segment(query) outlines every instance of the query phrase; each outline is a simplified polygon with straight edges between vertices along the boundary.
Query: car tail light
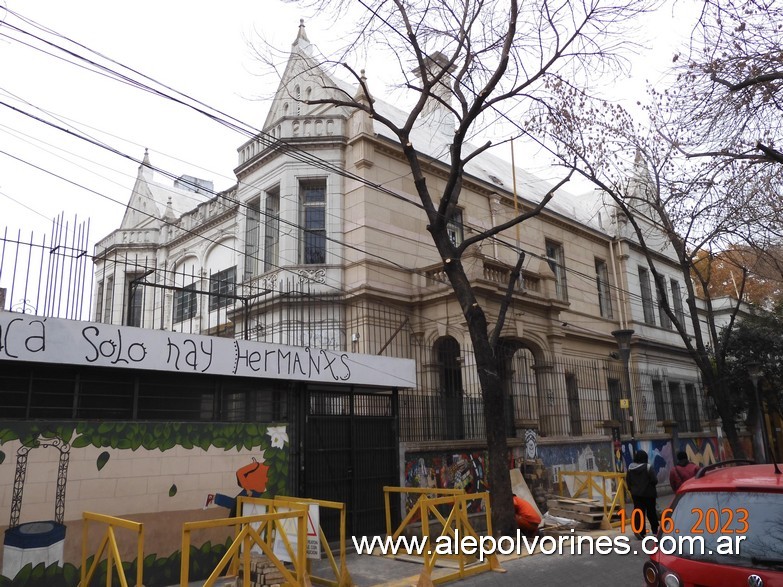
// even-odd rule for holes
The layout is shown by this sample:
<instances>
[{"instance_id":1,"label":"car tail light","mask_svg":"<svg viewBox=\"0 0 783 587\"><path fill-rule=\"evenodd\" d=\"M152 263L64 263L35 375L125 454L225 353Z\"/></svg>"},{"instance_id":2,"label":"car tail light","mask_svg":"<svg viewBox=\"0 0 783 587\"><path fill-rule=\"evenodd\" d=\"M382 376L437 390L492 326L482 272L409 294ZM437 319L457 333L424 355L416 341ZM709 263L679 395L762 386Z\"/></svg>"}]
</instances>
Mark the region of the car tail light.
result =
<instances>
[{"instance_id":1,"label":"car tail light","mask_svg":"<svg viewBox=\"0 0 783 587\"><path fill-rule=\"evenodd\" d=\"M659 572L660 570L661 585L668 587L681 587L681 582L679 576L675 573L662 565L660 565Z\"/></svg>"},{"instance_id":2,"label":"car tail light","mask_svg":"<svg viewBox=\"0 0 783 587\"><path fill-rule=\"evenodd\" d=\"M646 585L652 587L681 587L681 582L679 576L665 566L648 560L644 565L643 570Z\"/></svg>"}]
</instances>

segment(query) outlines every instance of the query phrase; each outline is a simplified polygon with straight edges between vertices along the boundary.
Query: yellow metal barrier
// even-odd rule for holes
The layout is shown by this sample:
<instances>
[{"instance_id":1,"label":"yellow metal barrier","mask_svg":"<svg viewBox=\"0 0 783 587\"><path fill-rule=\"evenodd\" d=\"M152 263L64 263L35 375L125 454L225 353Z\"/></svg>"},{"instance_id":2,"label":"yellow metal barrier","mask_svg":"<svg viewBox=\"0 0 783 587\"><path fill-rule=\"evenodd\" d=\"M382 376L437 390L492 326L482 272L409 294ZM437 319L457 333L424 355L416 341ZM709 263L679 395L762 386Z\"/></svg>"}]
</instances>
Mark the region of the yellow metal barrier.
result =
<instances>
[{"instance_id":1,"label":"yellow metal barrier","mask_svg":"<svg viewBox=\"0 0 783 587\"><path fill-rule=\"evenodd\" d=\"M278 504L285 501L290 501L307 505L316 505L320 508L337 509L340 517L339 534L339 547L338 560L336 560L333 552L320 525L317 530L321 546L328 560L333 574L333 578L320 577L312 574L310 558L307 562L307 569L311 582L332 587L351 587L353 582L346 565L346 529L347 525L346 514L346 508L344 503L306 498L279 496L273 499L274 503ZM238 509L245 503L257 503L257 499L242 497L239 501Z\"/></svg>"},{"instance_id":2,"label":"yellow metal barrier","mask_svg":"<svg viewBox=\"0 0 783 587\"><path fill-rule=\"evenodd\" d=\"M184 523L183 528L181 574L181 587L188 587L189 577L191 534L192 530L232 526L236 528L235 539L216 567L204 583L204 587L213 587L225 567L231 575L238 575L240 555L244 569L242 587L250 587L250 550L256 544L283 576L281 583L306 587L312 587L306 568L306 547L307 507L297 502L265 500L257 498L259 503L267 507L267 513L262 514ZM287 568L274 552L273 543L276 532L280 536L289 558L292 562L293 570ZM297 526L297 542L295 553L289 541L282 521L291 519L296 520ZM284 507L290 511L278 512L276 507Z\"/></svg>"},{"instance_id":3,"label":"yellow metal barrier","mask_svg":"<svg viewBox=\"0 0 783 587\"><path fill-rule=\"evenodd\" d=\"M626 493L630 499L630 493L626 484L625 473L584 471L558 471L559 495L564 497L564 477L569 476L574 477L574 490L570 497L577 498L581 497L594 498L594 492L602 498L604 516L602 522L602 528L606 529L620 525L620 521L613 521L615 514L621 509L625 509L626 499ZM607 486L608 481L612 486Z\"/></svg>"},{"instance_id":4,"label":"yellow metal barrier","mask_svg":"<svg viewBox=\"0 0 783 587\"><path fill-rule=\"evenodd\" d=\"M407 525L415 521L415 517L419 512L418 505L418 501L429 496L440 496L459 495L464 494L464 490L459 489L406 487L402 487L384 486L384 492L386 523L386 534L396 539ZM396 531L392 534L391 507L390 496L393 494L418 494L419 496Z\"/></svg>"},{"instance_id":5,"label":"yellow metal barrier","mask_svg":"<svg viewBox=\"0 0 783 587\"><path fill-rule=\"evenodd\" d=\"M424 566L417 583L418 587L429 587L491 570L501 572L505 572L498 562L496 555L488 555L482 561L474 554L467 554L461 547L466 537L471 537L473 546L481 544L481 539L471 523L468 515L469 503L480 499L484 506L487 535L492 536L490 500L488 492L466 494L461 490L438 490L415 488L384 487L387 512L387 533L395 541L413 520L420 519L423 544L420 552ZM390 494L408 492L421 494L415 504L395 531L391 532ZM433 578L433 571L440 559L447 559L458 566L456 571ZM441 530L439 535L431 536L431 524L440 524ZM447 554L440 553L445 538L452 547ZM448 515L443 514L441 509L447 509ZM432 498L427 494L436 494Z\"/></svg>"},{"instance_id":6,"label":"yellow metal barrier","mask_svg":"<svg viewBox=\"0 0 783 587\"><path fill-rule=\"evenodd\" d=\"M137 558L136 587L142 587L143 569L144 560L143 553L144 539L143 524L115 517L89 512L83 512L82 549L81 570L79 587L86 587L91 580L105 551L107 559L106 583L107 587L112 587L112 571L115 566L121 587L128 587L115 534L115 528L123 528L135 532L137 536ZM92 566L87 569L87 546L90 521L106 524L106 532L101 541L93 560Z\"/></svg>"}]
</instances>

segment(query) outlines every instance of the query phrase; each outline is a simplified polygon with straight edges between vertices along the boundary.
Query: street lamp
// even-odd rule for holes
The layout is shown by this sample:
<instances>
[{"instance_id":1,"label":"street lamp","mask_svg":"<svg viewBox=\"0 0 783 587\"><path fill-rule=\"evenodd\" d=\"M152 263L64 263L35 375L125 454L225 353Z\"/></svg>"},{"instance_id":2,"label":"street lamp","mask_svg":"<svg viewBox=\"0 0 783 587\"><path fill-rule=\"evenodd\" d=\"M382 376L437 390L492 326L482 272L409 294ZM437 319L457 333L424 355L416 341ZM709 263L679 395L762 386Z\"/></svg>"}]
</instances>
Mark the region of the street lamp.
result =
<instances>
[{"instance_id":1,"label":"street lamp","mask_svg":"<svg viewBox=\"0 0 783 587\"><path fill-rule=\"evenodd\" d=\"M629 363L631 351L631 338L634 333L633 329L622 329L611 332L612 336L616 339L618 346L620 357L623 363L624 370L625 388L628 403L630 427L631 439L635 441L635 435L633 411L630 399L632 396L630 372Z\"/></svg>"},{"instance_id":2,"label":"street lamp","mask_svg":"<svg viewBox=\"0 0 783 587\"><path fill-rule=\"evenodd\" d=\"M760 399L759 388L759 380L764 374L760 363L756 361L751 361L746 364L746 368L754 388L754 399L757 416L757 425L756 434L757 448L762 452L763 462L768 462L768 442L766 432L765 420Z\"/></svg>"}]
</instances>

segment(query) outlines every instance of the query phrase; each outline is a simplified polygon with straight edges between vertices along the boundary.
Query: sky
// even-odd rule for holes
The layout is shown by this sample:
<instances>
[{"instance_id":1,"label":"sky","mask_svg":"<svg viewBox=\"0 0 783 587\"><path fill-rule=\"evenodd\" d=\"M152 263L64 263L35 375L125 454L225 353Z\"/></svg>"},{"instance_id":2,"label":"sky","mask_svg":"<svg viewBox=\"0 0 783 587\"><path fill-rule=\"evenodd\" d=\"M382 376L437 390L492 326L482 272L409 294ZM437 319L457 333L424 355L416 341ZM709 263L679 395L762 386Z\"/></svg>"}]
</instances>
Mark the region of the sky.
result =
<instances>
[{"instance_id":1,"label":"sky","mask_svg":"<svg viewBox=\"0 0 783 587\"><path fill-rule=\"evenodd\" d=\"M219 5L199 0L135 0L131 2L108 2L104 0L0 0L0 229L15 237L21 230L22 240L51 234L53 218L61 214L70 224L90 221L89 253L93 244L119 226L145 149L149 150L151 163L176 175L189 175L213 181L217 191L233 185L238 148L247 137L185 107L73 64L74 59L26 33L33 34L89 57L87 48L257 128L262 126L270 103L262 98L274 92L274 80L259 75L261 68L247 43L260 35L287 48L295 38L300 18L305 18L309 39L322 50L341 35L340 25L278 0L230 0ZM664 11L658 15L654 46L636 61L633 80L618 80L630 97L642 88L644 78L665 64L676 49L677 20ZM74 137L63 129L80 132L110 147L114 153ZM32 118L36 116L62 128L57 129ZM23 21L5 8L35 23Z\"/></svg>"}]
</instances>

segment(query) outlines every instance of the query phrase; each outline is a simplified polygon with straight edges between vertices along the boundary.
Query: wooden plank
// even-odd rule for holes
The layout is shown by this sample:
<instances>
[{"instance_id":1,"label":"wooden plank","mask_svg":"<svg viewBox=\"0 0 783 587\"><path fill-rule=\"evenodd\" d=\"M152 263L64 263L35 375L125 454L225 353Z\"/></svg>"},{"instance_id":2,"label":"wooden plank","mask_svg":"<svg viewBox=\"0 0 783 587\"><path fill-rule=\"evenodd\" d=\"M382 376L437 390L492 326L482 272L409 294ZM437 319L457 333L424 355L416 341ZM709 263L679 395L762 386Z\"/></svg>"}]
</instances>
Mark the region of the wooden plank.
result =
<instances>
[{"instance_id":1,"label":"wooden plank","mask_svg":"<svg viewBox=\"0 0 783 587\"><path fill-rule=\"evenodd\" d=\"M599 505L576 502L564 499L551 499L546 501L549 508L550 507L565 509L588 513L599 513L603 514L603 507Z\"/></svg>"},{"instance_id":2,"label":"wooden plank","mask_svg":"<svg viewBox=\"0 0 783 587\"><path fill-rule=\"evenodd\" d=\"M600 522L603 518L603 514L599 513L587 513L558 508L550 508L548 512L551 515L558 517L567 518L582 522Z\"/></svg>"}]
</instances>

